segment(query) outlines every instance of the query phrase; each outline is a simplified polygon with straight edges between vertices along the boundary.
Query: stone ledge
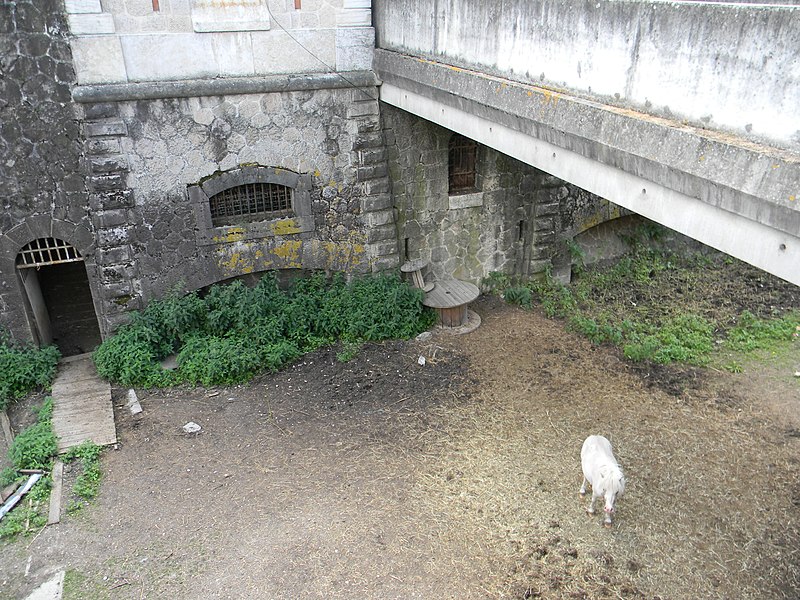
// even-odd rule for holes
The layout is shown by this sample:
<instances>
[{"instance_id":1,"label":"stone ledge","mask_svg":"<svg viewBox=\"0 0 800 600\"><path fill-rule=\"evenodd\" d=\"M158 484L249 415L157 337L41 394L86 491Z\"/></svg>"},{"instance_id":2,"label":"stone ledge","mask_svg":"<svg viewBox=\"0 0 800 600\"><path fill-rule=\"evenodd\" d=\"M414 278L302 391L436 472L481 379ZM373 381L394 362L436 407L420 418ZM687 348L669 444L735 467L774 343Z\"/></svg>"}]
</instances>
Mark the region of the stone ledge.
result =
<instances>
[{"instance_id":1,"label":"stone ledge","mask_svg":"<svg viewBox=\"0 0 800 600\"><path fill-rule=\"evenodd\" d=\"M300 91L323 89L339 89L376 86L378 82L375 74L370 71L346 72L346 79L335 73L296 75L280 75L261 77L228 78L96 85L85 85L76 87L73 91L73 99L79 103L115 102L120 101L193 97Z\"/></svg>"}]
</instances>

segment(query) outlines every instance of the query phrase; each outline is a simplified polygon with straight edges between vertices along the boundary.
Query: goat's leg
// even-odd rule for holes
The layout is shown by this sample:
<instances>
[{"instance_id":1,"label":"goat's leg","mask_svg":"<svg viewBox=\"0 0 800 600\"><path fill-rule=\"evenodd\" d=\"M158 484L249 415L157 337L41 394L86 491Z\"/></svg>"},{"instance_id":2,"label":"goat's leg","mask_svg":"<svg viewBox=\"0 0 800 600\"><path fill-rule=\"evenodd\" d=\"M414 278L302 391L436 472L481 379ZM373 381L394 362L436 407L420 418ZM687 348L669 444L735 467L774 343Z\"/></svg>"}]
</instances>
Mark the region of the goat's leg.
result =
<instances>
[{"instance_id":1,"label":"goat's leg","mask_svg":"<svg viewBox=\"0 0 800 600\"><path fill-rule=\"evenodd\" d=\"M588 481L584 476L582 485L579 491L580 497L584 497L586 493L586 487L588 483Z\"/></svg>"}]
</instances>

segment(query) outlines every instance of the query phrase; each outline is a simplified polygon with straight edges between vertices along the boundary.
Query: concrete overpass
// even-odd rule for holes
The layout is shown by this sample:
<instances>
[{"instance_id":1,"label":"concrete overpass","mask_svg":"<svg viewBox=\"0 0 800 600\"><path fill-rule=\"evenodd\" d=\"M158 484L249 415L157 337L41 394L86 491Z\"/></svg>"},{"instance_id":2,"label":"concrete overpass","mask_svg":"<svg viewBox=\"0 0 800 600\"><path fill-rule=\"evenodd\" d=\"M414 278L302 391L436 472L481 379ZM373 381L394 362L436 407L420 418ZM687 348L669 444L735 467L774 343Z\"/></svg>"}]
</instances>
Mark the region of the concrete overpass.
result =
<instances>
[{"instance_id":1,"label":"concrete overpass","mask_svg":"<svg viewBox=\"0 0 800 600\"><path fill-rule=\"evenodd\" d=\"M800 285L800 103L800 6L693 2L650 2L526 0L480 3L465 0L374 0L373 10L377 41L373 68L381 80L381 100L459 133L796 284Z\"/></svg>"}]
</instances>

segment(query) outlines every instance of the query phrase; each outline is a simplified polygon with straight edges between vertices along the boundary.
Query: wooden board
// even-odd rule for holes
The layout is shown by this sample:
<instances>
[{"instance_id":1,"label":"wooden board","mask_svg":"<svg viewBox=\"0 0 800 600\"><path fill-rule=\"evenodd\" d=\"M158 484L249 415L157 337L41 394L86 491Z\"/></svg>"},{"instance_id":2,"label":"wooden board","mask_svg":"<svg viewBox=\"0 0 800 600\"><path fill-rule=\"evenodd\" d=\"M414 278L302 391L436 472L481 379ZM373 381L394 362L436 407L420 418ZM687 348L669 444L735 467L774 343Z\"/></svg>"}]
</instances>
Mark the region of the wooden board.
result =
<instances>
[{"instance_id":1,"label":"wooden board","mask_svg":"<svg viewBox=\"0 0 800 600\"><path fill-rule=\"evenodd\" d=\"M10 422L6 412L4 409L0 414L0 425L2 428L3 434L5 439L6 447L10 448L14 438L13 433L10 426Z\"/></svg>"},{"instance_id":2,"label":"wooden board","mask_svg":"<svg viewBox=\"0 0 800 600\"><path fill-rule=\"evenodd\" d=\"M98 376L89 354L59 363L59 369L52 387L52 394L54 406L52 422L54 431L58 438L58 448L60 453L89 440L99 445L109 445L117 442L115 427L110 384Z\"/></svg>"},{"instance_id":3,"label":"wooden board","mask_svg":"<svg viewBox=\"0 0 800 600\"><path fill-rule=\"evenodd\" d=\"M47 524L50 525L60 522L63 475L63 462L60 460L56 460L53 467L52 481L52 487L50 497L50 504Z\"/></svg>"}]
</instances>

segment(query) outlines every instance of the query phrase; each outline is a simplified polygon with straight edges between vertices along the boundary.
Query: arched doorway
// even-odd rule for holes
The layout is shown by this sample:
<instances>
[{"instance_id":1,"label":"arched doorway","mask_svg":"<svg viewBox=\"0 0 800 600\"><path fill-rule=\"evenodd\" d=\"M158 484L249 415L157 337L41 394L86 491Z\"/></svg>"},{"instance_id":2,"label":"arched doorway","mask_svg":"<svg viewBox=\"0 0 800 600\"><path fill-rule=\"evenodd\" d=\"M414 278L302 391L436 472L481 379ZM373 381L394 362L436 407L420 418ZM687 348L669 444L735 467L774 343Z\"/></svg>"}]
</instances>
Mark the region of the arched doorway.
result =
<instances>
[{"instance_id":1,"label":"arched doorway","mask_svg":"<svg viewBox=\"0 0 800 600\"><path fill-rule=\"evenodd\" d=\"M83 257L73 246L57 238L40 238L31 242L20 250L15 262L25 293L29 313L34 330L34 336L40 345L56 344L64 357L93 351L102 340Z\"/></svg>"}]
</instances>

